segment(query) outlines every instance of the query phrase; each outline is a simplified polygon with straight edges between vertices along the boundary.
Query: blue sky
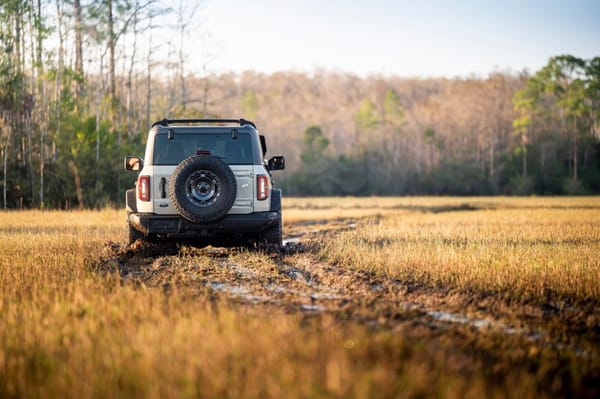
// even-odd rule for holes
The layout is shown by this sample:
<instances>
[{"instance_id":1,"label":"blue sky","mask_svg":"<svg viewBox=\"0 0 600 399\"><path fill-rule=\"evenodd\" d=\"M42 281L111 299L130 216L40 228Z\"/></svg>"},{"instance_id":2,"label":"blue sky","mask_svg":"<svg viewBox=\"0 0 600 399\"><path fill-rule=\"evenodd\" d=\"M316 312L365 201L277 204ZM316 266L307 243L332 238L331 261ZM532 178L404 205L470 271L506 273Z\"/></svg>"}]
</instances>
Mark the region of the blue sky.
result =
<instances>
[{"instance_id":1,"label":"blue sky","mask_svg":"<svg viewBox=\"0 0 600 399\"><path fill-rule=\"evenodd\" d=\"M215 72L254 70L267 73L283 70L295 70L309 73L317 69L347 72L359 75L380 74L412 77L465 76L472 74L484 76L496 70L516 72L526 69L536 71L553 55L568 53L584 58L600 56L600 0L500 0L445 1L323 0L205 0L198 12L198 22L189 38L198 46L200 36L209 38L202 40L202 51L190 52L189 68L196 69L207 59L209 69Z\"/></svg>"}]
</instances>

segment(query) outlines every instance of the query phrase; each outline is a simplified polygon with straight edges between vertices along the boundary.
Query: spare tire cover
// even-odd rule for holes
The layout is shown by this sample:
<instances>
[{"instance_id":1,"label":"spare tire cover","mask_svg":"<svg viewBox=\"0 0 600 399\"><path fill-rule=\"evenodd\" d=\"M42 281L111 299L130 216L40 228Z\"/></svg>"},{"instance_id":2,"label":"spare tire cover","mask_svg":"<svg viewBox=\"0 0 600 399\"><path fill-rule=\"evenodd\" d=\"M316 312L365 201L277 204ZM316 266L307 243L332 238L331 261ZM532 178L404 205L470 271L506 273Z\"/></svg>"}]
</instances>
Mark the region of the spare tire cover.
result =
<instances>
[{"instance_id":1,"label":"spare tire cover","mask_svg":"<svg viewBox=\"0 0 600 399\"><path fill-rule=\"evenodd\" d=\"M182 161L173 172L169 181L168 193L172 204L182 217L193 223L208 223L215 222L223 218L229 211L233 205L237 194L237 186L235 177L230 167L219 158L212 156L192 156Z\"/></svg>"}]
</instances>

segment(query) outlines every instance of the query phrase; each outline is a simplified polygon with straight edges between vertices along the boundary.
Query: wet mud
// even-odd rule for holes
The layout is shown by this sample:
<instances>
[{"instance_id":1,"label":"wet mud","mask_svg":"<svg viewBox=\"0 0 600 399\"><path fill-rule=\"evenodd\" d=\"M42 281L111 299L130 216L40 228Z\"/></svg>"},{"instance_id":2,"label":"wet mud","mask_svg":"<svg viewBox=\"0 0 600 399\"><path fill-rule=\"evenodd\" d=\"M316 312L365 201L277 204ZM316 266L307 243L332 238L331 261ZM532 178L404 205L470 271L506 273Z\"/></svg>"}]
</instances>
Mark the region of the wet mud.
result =
<instances>
[{"instance_id":1,"label":"wet mud","mask_svg":"<svg viewBox=\"0 0 600 399\"><path fill-rule=\"evenodd\" d=\"M315 254L320 242L332 234L357 227L361 220L339 220L325 222L305 222L286 227L284 247L280 253L263 253L246 249L205 247L201 248L175 243L164 244L137 242L129 246L110 241L90 263L94 271L103 274L117 274L123 282L162 289L167 294L176 290L180 294L231 303L235 306L249 306L301 314L305 317L317 317L323 314L333 315L340 323L361 323L373 328L415 336L460 337L461 345L491 345L509 350L516 345L527 350L555 352L584 359L598 359L600 351L600 320L595 304L573 304L556 302L540 303L515 302L501 295L484 292L469 292L443 287L429 287L368 272L325 263Z\"/></svg>"}]
</instances>

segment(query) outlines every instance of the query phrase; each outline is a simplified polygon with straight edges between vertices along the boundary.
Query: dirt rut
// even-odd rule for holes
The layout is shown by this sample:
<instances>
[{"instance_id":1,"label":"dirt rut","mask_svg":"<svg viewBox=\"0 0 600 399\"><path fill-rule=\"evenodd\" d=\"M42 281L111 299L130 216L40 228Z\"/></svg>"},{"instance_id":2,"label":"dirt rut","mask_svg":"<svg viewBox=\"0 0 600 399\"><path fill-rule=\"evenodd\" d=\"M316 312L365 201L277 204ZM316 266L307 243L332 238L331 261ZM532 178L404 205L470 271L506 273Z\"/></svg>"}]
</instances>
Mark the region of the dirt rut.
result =
<instances>
[{"instance_id":1,"label":"dirt rut","mask_svg":"<svg viewBox=\"0 0 600 399\"><path fill-rule=\"evenodd\" d=\"M357 227L359 220L335 220L328 222L305 222L289 226L283 252L276 254L266 254L240 249L202 248L173 244L157 244L137 242L129 246L117 243L107 243L97 258L92 260L92 268L101 273L117 273L124 281L154 287L160 287L167 293L174 290L192 296L203 296L246 305L280 308L287 312L300 312L308 317L325 313L332 314L341 322L360 322L376 328L422 334L452 334L500 337L508 347L515 341L524 342L553 351L563 351L579 357L596 357L598 344L600 340L599 321L593 306L589 309L548 304L514 303L498 295L482 292L469 292L441 287L427 287L364 271L328 264L318 259L315 249L326 235Z\"/></svg>"}]
</instances>

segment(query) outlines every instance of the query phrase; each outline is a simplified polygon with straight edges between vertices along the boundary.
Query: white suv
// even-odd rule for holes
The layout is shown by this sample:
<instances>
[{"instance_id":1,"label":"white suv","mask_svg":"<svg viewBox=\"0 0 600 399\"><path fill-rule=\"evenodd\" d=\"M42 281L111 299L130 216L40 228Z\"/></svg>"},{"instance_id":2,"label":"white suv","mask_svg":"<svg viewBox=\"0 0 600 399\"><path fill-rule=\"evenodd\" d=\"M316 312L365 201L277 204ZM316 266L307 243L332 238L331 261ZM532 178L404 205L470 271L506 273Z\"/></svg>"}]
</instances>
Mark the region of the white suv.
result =
<instances>
[{"instance_id":1,"label":"white suv","mask_svg":"<svg viewBox=\"0 0 600 399\"><path fill-rule=\"evenodd\" d=\"M125 157L125 170L139 171L136 188L126 191L126 201L130 243L140 239L192 239L203 243L220 245L250 243L278 250L282 244L281 190L272 187L271 171L285 169L284 157L277 156L265 161L264 156L267 150L265 137L259 134L254 123L243 119L189 119L169 120L165 119L154 123L148 135L145 158Z\"/></svg>"}]
</instances>

